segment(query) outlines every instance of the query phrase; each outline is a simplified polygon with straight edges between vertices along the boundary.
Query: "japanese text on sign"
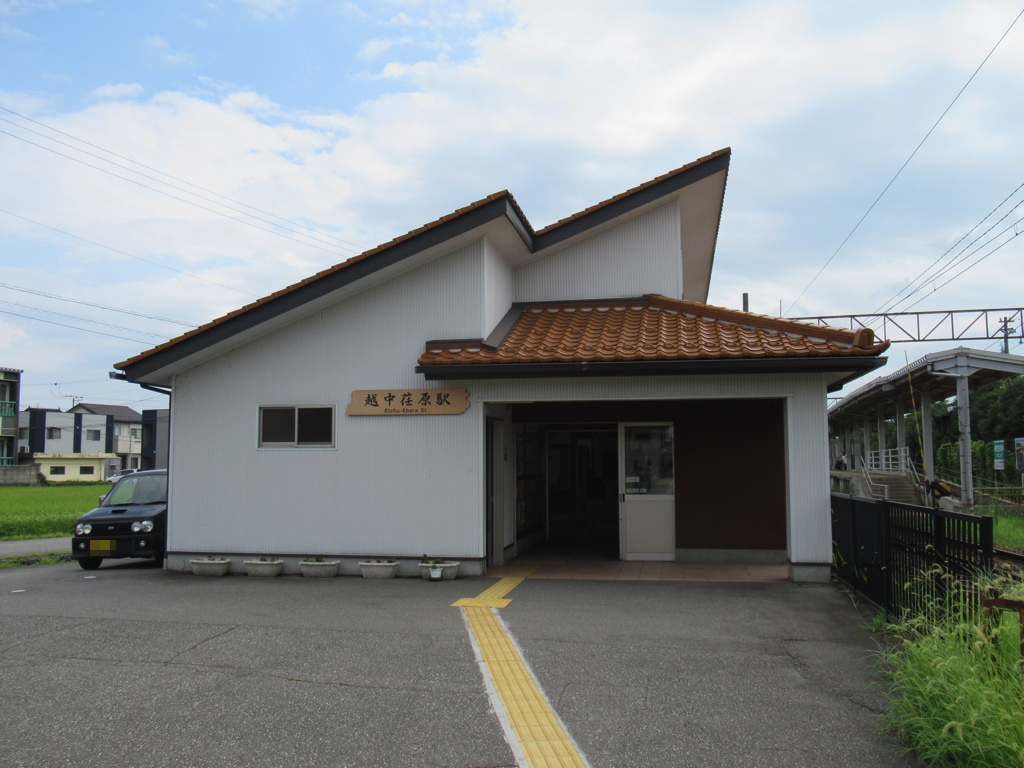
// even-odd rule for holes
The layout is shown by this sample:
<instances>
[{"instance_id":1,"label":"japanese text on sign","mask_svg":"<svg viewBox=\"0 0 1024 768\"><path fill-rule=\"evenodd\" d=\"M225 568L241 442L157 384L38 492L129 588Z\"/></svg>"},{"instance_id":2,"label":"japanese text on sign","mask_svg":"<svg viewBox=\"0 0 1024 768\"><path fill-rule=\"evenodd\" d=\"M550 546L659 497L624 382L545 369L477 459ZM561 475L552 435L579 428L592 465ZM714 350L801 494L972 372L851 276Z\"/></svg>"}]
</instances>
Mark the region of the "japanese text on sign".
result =
<instances>
[{"instance_id":1,"label":"japanese text on sign","mask_svg":"<svg viewBox=\"0 0 1024 768\"><path fill-rule=\"evenodd\" d=\"M347 406L347 415L354 416L379 415L451 415L464 413L469 407L468 391L464 389L419 389L409 390L396 389L392 390L353 390L351 403Z\"/></svg>"}]
</instances>

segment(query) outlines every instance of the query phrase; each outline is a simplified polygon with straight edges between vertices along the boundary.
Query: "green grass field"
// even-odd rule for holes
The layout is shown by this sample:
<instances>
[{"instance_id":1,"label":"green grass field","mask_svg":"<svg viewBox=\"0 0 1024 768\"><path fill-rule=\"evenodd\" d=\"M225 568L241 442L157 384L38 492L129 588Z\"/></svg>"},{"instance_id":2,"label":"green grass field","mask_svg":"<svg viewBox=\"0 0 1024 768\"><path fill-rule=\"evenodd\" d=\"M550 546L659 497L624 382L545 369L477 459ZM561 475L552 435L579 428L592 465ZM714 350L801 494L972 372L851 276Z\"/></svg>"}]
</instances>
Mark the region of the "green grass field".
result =
<instances>
[{"instance_id":1,"label":"green grass field","mask_svg":"<svg viewBox=\"0 0 1024 768\"><path fill-rule=\"evenodd\" d=\"M1024 518L1011 515L1004 514L995 516L993 526L993 540L996 547L1010 548L1024 551Z\"/></svg>"},{"instance_id":2,"label":"green grass field","mask_svg":"<svg viewBox=\"0 0 1024 768\"><path fill-rule=\"evenodd\" d=\"M97 505L98 497L111 487L106 482L92 484L60 486L0 486L0 540L30 539L73 535L73 528L77 518Z\"/></svg>"}]
</instances>

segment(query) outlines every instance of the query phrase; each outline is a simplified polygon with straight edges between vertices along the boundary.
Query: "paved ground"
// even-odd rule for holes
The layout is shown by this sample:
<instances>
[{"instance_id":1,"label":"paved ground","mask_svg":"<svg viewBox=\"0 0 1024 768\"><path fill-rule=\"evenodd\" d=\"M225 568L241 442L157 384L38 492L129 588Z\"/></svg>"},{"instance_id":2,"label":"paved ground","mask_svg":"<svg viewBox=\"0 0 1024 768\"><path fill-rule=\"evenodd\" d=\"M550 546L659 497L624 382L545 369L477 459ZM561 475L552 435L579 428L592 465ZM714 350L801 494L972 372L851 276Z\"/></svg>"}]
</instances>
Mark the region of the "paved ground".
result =
<instances>
[{"instance_id":1,"label":"paved ground","mask_svg":"<svg viewBox=\"0 0 1024 768\"><path fill-rule=\"evenodd\" d=\"M60 537L54 538L35 539L14 541L0 541L0 557L16 557L57 553L65 554L71 552L72 537Z\"/></svg>"},{"instance_id":2,"label":"paved ground","mask_svg":"<svg viewBox=\"0 0 1024 768\"><path fill-rule=\"evenodd\" d=\"M355 578L305 580L300 577L206 579L131 562L86 573L71 563L0 570L0 763L6 766L371 766L463 767L515 765L515 759L495 716L456 599L476 596L495 582L489 579L368 581ZM831 585L526 580L507 595L512 602L499 612L566 728L592 766L912 766L880 730L883 701L872 685L872 639L846 594Z\"/></svg>"}]
</instances>

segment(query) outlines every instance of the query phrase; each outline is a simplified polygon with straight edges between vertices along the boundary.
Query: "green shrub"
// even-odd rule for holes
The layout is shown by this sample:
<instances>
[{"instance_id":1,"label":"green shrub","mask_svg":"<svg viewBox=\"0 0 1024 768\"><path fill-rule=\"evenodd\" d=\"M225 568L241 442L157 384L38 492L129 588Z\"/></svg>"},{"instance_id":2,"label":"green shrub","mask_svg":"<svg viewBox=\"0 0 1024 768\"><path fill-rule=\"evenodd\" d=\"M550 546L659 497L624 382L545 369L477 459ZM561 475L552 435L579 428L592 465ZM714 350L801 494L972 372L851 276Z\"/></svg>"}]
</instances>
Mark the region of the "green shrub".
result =
<instances>
[{"instance_id":1,"label":"green shrub","mask_svg":"<svg viewBox=\"0 0 1024 768\"><path fill-rule=\"evenodd\" d=\"M998 612L987 618L979 608L978 595L989 589L998 589L1004 597L1024 599L1020 583L1007 577L981 577L971 581L951 579L948 574L935 569L906 587L922 596L923 614L886 625L893 642L881 652L881 663L891 683L888 694L891 703L886 724L926 765L982 767L1024 765L1024 670L1020 650L1020 627L1016 613Z\"/></svg>"}]
</instances>

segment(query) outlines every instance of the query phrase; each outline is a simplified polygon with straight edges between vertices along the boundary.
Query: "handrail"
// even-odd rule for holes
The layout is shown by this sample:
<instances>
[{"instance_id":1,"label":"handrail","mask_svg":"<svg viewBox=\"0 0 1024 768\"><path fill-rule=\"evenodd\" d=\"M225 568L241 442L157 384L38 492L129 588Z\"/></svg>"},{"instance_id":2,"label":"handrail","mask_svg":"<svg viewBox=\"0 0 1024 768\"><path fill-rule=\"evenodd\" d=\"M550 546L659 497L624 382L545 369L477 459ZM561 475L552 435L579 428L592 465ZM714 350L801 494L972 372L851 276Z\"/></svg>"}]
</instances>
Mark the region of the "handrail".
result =
<instances>
[{"instance_id":1,"label":"handrail","mask_svg":"<svg viewBox=\"0 0 1024 768\"><path fill-rule=\"evenodd\" d=\"M910 462L909 448L905 447L901 448L894 448L883 451L871 451L867 453L867 465L870 470L886 472L905 472L907 466Z\"/></svg>"},{"instance_id":2,"label":"handrail","mask_svg":"<svg viewBox=\"0 0 1024 768\"><path fill-rule=\"evenodd\" d=\"M872 498L879 499L888 499L888 487L883 484L878 484L873 481L863 457L858 457L860 460L860 470L866 484L867 489ZM877 489L881 489L880 494Z\"/></svg>"}]
</instances>

